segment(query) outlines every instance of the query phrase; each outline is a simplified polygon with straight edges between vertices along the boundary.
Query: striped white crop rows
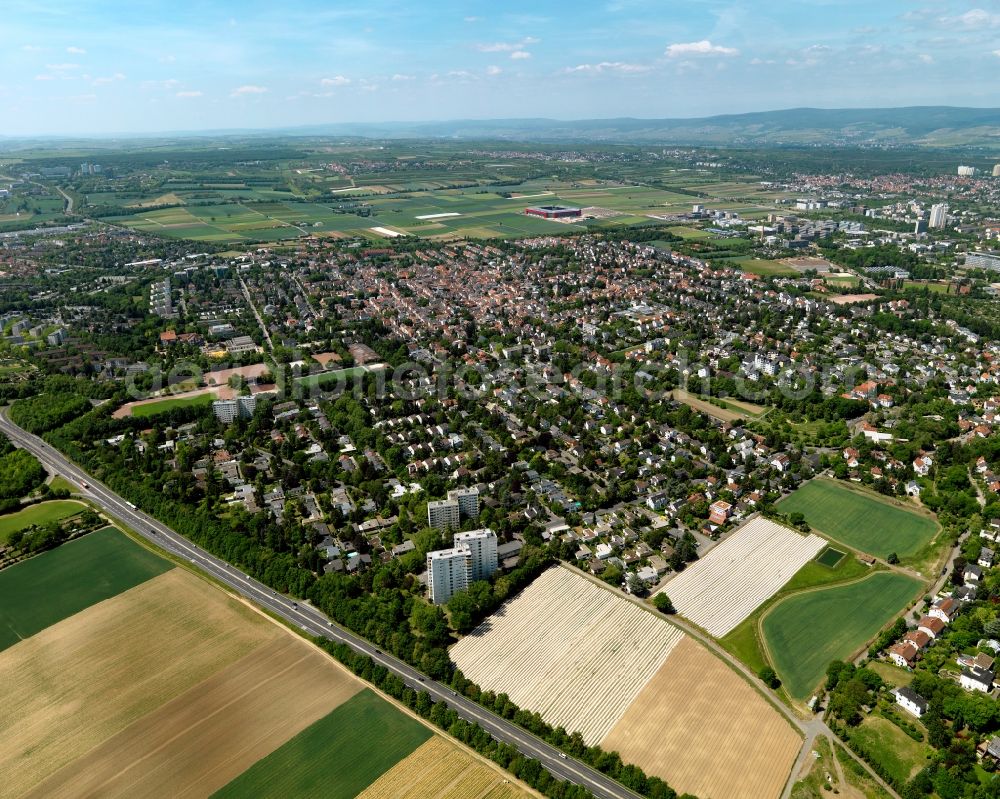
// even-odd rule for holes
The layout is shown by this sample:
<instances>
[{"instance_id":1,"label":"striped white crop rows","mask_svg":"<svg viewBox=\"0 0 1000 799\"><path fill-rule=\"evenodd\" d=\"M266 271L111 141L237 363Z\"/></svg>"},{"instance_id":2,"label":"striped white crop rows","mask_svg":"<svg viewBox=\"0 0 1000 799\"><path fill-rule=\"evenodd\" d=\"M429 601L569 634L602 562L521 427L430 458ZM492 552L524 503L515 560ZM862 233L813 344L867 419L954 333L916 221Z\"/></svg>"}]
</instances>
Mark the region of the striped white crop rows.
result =
<instances>
[{"instance_id":1,"label":"striped white crop rows","mask_svg":"<svg viewBox=\"0 0 1000 799\"><path fill-rule=\"evenodd\" d=\"M669 596L677 611L716 637L724 636L736 627L758 607L777 592L791 577L826 545L825 539L811 534L805 536L758 516L735 532L706 555L669 581L661 590Z\"/></svg>"},{"instance_id":2,"label":"striped white crop rows","mask_svg":"<svg viewBox=\"0 0 1000 799\"><path fill-rule=\"evenodd\" d=\"M518 706L538 713L550 724L581 733L588 744L596 744L607 735L684 635L680 630L623 598L562 567L546 570L532 584L451 649L451 657L465 675L485 689L507 694Z\"/></svg>"}]
</instances>

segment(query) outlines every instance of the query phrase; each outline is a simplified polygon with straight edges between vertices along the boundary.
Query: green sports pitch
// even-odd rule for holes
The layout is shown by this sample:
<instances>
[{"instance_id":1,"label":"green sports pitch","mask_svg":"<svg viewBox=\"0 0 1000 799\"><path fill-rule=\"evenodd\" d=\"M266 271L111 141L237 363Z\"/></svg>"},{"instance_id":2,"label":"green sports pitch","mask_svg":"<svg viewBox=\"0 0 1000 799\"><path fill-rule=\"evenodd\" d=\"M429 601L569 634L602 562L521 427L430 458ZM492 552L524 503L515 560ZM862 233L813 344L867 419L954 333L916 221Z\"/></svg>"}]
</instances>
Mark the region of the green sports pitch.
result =
<instances>
[{"instance_id":1,"label":"green sports pitch","mask_svg":"<svg viewBox=\"0 0 1000 799\"><path fill-rule=\"evenodd\" d=\"M896 614L915 598L922 585L918 580L896 572L883 571L874 573L856 582L795 594L780 602L764 617L762 624L763 637L775 668L789 694L795 699L805 699L819 685L831 660L847 658L862 647Z\"/></svg>"},{"instance_id":2,"label":"green sports pitch","mask_svg":"<svg viewBox=\"0 0 1000 799\"><path fill-rule=\"evenodd\" d=\"M103 600L108 599L172 568L172 564L139 545L114 528L107 527L0 571L0 651Z\"/></svg>"},{"instance_id":3,"label":"green sports pitch","mask_svg":"<svg viewBox=\"0 0 1000 799\"><path fill-rule=\"evenodd\" d=\"M213 795L213 799L225 799L252 796L256 799L296 799L319 796L329 799L352 799L433 735L429 728L397 709L370 690L365 689L304 730L266 757L256 763Z\"/></svg>"},{"instance_id":4,"label":"green sports pitch","mask_svg":"<svg viewBox=\"0 0 1000 799\"><path fill-rule=\"evenodd\" d=\"M802 513L809 525L823 534L852 548L883 558L894 552L901 557L914 555L933 539L939 527L932 519L857 490L845 487L832 480L816 479L804 485L778 504L778 510L783 514Z\"/></svg>"}]
</instances>

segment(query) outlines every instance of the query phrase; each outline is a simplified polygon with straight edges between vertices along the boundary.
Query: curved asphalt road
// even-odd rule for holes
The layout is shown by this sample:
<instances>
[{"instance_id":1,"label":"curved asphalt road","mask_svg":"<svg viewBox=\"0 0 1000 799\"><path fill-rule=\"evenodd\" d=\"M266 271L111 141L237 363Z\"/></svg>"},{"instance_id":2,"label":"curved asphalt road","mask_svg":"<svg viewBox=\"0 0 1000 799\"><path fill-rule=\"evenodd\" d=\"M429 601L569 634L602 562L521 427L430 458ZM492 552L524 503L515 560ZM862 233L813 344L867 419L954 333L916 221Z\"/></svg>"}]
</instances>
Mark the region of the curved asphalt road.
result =
<instances>
[{"instance_id":1,"label":"curved asphalt road","mask_svg":"<svg viewBox=\"0 0 1000 799\"><path fill-rule=\"evenodd\" d=\"M429 680L416 669L376 648L367 641L336 625L311 605L295 602L252 579L226 562L210 554L151 517L135 508L82 470L41 439L23 430L8 419L5 411L0 411L0 428L14 444L30 452L53 474L59 474L81 486L81 493L111 516L121 520L140 535L174 555L185 558L236 592L309 634L344 643L356 651L363 653L402 679L407 686L417 690L426 690L436 702L444 702L468 722L476 722L498 740L515 746L523 755L537 760L556 777L583 786L601 799L640 799L638 795L608 777L578 761L561 755L560 751L530 733L462 696L455 694L448 686Z\"/></svg>"}]
</instances>

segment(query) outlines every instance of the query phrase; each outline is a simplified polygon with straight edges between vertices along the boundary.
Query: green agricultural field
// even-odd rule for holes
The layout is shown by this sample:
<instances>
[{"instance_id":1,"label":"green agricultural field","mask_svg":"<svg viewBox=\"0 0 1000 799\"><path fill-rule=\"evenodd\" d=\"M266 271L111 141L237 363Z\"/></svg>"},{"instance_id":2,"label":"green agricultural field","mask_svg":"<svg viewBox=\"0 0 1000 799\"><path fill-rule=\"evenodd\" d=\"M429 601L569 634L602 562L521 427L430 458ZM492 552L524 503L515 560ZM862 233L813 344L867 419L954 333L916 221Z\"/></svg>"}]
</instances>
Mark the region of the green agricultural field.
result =
<instances>
[{"instance_id":1,"label":"green agricultural field","mask_svg":"<svg viewBox=\"0 0 1000 799\"><path fill-rule=\"evenodd\" d=\"M214 794L213 799L235 799L252 795L256 799L302 799L321 795L327 799L351 799L434 735L426 726L398 710L370 690L365 689L304 730Z\"/></svg>"},{"instance_id":2,"label":"green agricultural field","mask_svg":"<svg viewBox=\"0 0 1000 799\"><path fill-rule=\"evenodd\" d=\"M783 514L801 512L810 526L833 539L853 548L883 558L895 551L901 558L917 554L932 540L938 531L938 524L932 519L863 492L843 486L833 480L817 479L807 483L777 505Z\"/></svg>"},{"instance_id":3,"label":"green agricultural field","mask_svg":"<svg viewBox=\"0 0 1000 799\"><path fill-rule=\"evenodd\" d=\"M216 399L214 394L207 393L198 396L185 398L167 398L158 402L133 406L131 416L143 418L170 411L179 408L187 407L208 406Z\"/></svg>"},{"instance_id":4,"label":"green agricultural field","mask_svg":"<svg viewBox=\"0 0 1000 799\"><path fill-rule=\"evenodd\" d=\"M750 273L766 277L795 277L800 274L793 268L785 264L775 261L746 257L739 257L725 263L736 265L743 270Z\"/></svg>"},{"instance_id":5,"label":"green agricultural field","mask_svg":"<svg viewBox=\"0 0 1000 799\"><path fill-rule=\"evenodd\" d=\"M860 581L797 594L780 601L763 617L762 626L765 644L775 668L789 694L795 699L806 699L822 680L831 660L847 658L866 644L883 626L916 597L923 584L901 573L884 571L874 573Z\"/></svg>"},{"instance_id":6,"label":"green agricultural field","mask_svg":"<svg viewBox=\"0 0 1000 799\"><path fill-rule=\"evenodd\" d=\"M43 525L58 521L80 513L84 510L85 506L78 502L67 500L55 500L30 506L20 511L0 516L0 543L6 543L11 533L28 527L32 525Z\"/></svg>"},{"instance_id":7,"label":"green agricultural field","mask_svg":"<svg viewBox=\"0 0 1000 799\"><path fill-rule=\"evenodd\" d=\"M172 568L172 564L139 545L114 528L107 527L0 571L0 651L92 605L116 595Z\"/></svg>"},{"instance_id":8,"label":"green agricultural field","mask_svg":"<svg viewBox=\"0 0 1000 799\"><path fill-rule=\"evenodd\" d=\"M721 639L720 644L756 672L771 664L764 651L760 636L760 620L768 610L784 598L797 593L817 588L856 580L870 574L870 569L854 557L842 558L833 568L820 562L822 554L803 566L778 592L733 630Z\"/></svg>"}]
</instances>

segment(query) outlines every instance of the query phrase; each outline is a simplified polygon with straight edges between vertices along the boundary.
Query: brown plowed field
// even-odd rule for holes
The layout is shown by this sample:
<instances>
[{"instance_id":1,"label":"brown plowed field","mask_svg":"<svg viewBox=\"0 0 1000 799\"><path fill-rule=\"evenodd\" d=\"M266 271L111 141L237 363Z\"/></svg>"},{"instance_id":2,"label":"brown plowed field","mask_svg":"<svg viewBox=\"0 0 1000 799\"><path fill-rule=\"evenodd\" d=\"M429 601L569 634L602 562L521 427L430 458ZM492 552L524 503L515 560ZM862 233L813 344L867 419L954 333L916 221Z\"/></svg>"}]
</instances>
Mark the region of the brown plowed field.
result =
<instances>
[{"instance_id":1,"label":"brown plowed field","mask_svg":"<svg viewBox=\"0 0 1000 799\"><path fill-rule=\"evenodd\" d=\"M601 742L602 749L619 752L622 759L666 780L679 793L687 792L713 799L775 799L780 796L801 746L801 738L778 711L722 661L687 636L679 642L655 676L648 683L608 735Z\"/></svg>"},{"instance_id":2,"label":"brown plowed field","mask_svg":"<svg viewBox=\"0 0 1000 799\"><path fill-rule=\"evenodd\" d=\"M256 762L359 691L362 685L315 648L287 634L261 647L151 713L64 768L36 788L28 797L51 799L85 796L118 797L190 797L211 795Z\"/></svg>"},{"instance_id":3,"label":"brown plowed field","mask_svg":"<svg viewBox=\"0 0 1000 799\"><path fill-rule=\"evenodd\" d=\"M279 628L208 583L180 569L173 569L117 596L93 606L0 653L0 741L0 765L4 795L21 795L58 770L146 715L265 643L283 635Z\"/></svg>"}]
</instances>

